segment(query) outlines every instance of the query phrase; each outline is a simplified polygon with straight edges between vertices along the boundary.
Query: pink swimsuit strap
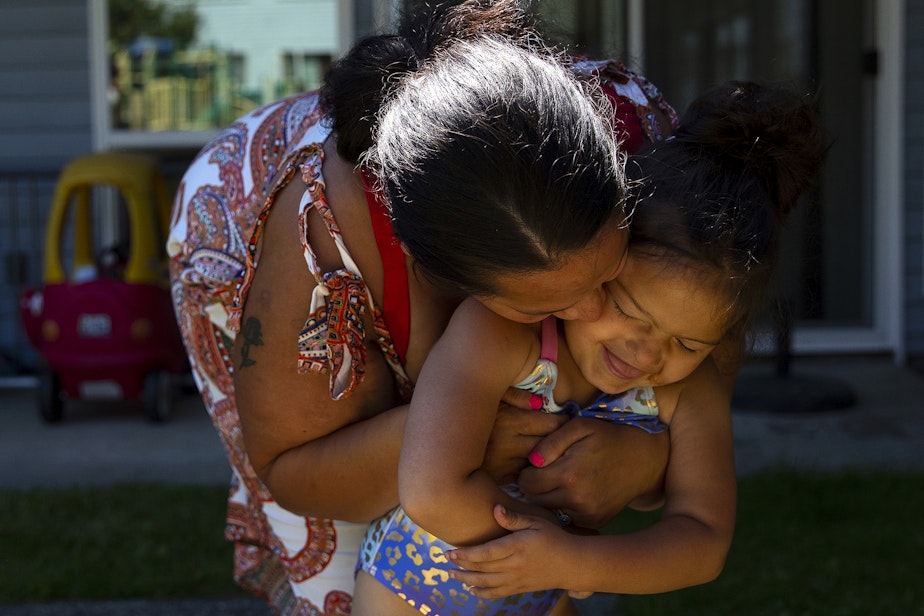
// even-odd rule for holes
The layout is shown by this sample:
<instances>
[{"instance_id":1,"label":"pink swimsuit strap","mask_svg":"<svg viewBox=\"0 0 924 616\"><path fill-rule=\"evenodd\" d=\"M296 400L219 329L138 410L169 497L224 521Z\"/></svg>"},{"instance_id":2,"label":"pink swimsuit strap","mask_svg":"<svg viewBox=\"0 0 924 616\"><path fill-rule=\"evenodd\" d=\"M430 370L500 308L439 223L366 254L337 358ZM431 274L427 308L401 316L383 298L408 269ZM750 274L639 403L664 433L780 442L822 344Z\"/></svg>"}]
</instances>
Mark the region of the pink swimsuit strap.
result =
<instances>
[{"instance_id":1,"label":"pink swimsuit strap","mask_svg":"<svg viewBox=\"0 0 924 616\"><path fill-rule=\"evenodd\" d=\"M551 315L543 320L541 326L541 358L549 360L553 362L557 362L558 341L557 330L557 318Z\"/></svg>"}]
</instances>

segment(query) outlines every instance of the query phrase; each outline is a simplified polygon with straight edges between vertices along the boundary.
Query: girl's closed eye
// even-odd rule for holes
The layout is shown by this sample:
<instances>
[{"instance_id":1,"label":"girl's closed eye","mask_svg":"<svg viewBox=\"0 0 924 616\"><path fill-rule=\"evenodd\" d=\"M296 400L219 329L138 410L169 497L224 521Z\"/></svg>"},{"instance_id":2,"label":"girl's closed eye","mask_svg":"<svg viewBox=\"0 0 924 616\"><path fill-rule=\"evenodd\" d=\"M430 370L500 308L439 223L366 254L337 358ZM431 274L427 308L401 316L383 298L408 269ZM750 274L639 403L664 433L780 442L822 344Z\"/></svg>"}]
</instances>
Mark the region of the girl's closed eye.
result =
<instances>
[{"instance_id":1,"label":"girl's closed eye","mask_svg":"<svg viewBox=\"0 0 924 616\"><path fill-rule=\"evenodd\" d=\"M627 319L631 318L622 308L616 299L611 297L610 299L613 306L618 316L623 317L621 318Z\"/></svg>"}]
</instances>

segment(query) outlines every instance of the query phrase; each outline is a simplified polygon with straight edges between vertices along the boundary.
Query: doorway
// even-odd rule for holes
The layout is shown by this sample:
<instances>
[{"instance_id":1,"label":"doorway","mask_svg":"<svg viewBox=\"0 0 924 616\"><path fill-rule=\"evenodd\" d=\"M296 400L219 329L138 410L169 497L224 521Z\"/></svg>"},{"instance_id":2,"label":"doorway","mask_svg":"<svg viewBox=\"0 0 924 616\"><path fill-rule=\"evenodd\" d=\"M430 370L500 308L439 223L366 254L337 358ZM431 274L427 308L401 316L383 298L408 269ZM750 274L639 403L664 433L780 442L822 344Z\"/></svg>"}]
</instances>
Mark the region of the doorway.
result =
<instances>
[{"instance_id":1,"label":"doorway","mask_svg":"<svg viewBox=\"0 0 924 616\"><path fill-rule=\"evenodd\" d=\"M871 130L873 114L873 82L879 63L873 46L872 9L869 0L701 0L693 4L682 0L649 0L644 3L644 45L645 73L680 111L702 90L729 79L743 79L791 82L801 88L817 92L830 146L817 190L806 196L791 216L785 235L776 293L787 300L797 327L824 328L872 328L874 315L873 220L873 166Z\"/></svg>"}]
</instances>

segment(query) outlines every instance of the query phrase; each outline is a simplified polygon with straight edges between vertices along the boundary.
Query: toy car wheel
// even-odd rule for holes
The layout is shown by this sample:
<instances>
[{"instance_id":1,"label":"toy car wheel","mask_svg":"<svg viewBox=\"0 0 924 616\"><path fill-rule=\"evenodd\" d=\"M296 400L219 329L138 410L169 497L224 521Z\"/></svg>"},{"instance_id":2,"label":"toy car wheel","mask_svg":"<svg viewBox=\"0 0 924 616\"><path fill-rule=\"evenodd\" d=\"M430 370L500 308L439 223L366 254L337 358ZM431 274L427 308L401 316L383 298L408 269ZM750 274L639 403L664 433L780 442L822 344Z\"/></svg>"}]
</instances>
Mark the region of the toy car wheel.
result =
<instances>
[{"instance_id":1,"label":"toy car wheel","mask_svg":"<svg viewBox=\"0 0 924 616\"><path fill-rule=\"evenodd\" d=\"M39 371L38 400L38 404L41 416L44 421L51 423L60 421L63 417L64 398L60 383L60 379L57 373L50 368L45 368Z\"/></svg>"},{"instance_id":2,"label":"toy car wheel","mask_svg":"<svg viewBox=\"0 0 924 616\"><path fill-rule=\"evenodd\" d=\"M148 373L145 378L142 396L142 401L150 419L156 422L163 422L169 418L172 407L172 385L170 374L163 370L155 370Z\"/></svg>"}]
</instances>

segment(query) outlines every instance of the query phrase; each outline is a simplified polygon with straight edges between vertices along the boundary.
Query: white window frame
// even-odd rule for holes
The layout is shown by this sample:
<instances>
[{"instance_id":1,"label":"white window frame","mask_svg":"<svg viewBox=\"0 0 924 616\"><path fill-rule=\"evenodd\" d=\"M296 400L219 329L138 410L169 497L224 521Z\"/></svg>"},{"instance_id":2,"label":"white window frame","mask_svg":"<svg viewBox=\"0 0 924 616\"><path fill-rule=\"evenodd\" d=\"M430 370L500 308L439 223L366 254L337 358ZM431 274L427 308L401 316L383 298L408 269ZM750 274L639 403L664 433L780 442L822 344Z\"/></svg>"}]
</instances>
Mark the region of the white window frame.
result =
<instances>
[{"instance_id":1,"label":"white window frame","mask_svg":"<svg viewBox=\"0 0 924 616\"><path fill-rule=\"evenodd\" d=\"M905 363L906 350L902 332L904 297L902 248L904 244L903 227L903 118L904 26L905 0L874 0L873 7L875 25L875 44L879 53L879 73L874 86L875 107L873 141L875 167L873 171L873 238L872 325L867 327L797 327L793 335L793 352L802 354L892 353L897 363ZM628 27L629 53L644 68L644 0L628 0Z\"/></svg>"},{"instance_id":2,"label":"white window frame","mask_svg":"<svg viewBox=\"0 0 924 616\"><path fill-rule=\"evenodd\" d=\"M834 353L891 352L897 363L905 363L906 353L902 332L904 297L902 248L904 244L903 226L903 114L904 86L902 77L904 70L904 24L905 0L879 0L874 2L875 44L879 54L879 73L874 86L875 108L873 122L876 129L872 132L875 167L873 171L873 225L872 250L874 278L872 288L873 324L866 328L797 328L794 334L793 346L796 353Z\"/></svg>"},{"instance_id":3,"label":"white window frame","mask_svg":"<svg viewBox=\"0 0 924 616\"><path fill-rule=\"evenodd\" d=\"M107 43L109 32L107 0L87 0L89 43L90 91L93 150L100 151L119 149L157 150L184 149L195 150L203 146L217 134L217 129L200 131L144 131L117 129L112 128L111 109L107 103L108 71ZM341 47L349 47L354 37L354 1L339 0L339 18ZM343 54L345 48L338 51Z\"/></svg>"}]
</instances>

